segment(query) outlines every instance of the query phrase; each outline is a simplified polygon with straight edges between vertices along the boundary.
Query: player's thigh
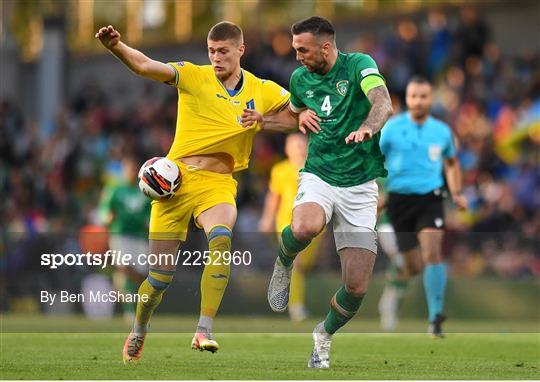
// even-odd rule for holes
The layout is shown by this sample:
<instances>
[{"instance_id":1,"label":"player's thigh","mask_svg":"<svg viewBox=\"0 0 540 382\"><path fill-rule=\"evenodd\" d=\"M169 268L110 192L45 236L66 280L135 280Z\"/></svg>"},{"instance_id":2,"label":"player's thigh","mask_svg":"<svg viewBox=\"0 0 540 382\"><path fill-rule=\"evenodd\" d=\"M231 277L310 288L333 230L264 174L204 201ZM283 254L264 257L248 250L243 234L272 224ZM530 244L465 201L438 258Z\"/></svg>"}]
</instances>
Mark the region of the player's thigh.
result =
<instances>
[{"instance_id":1,"label":"player's thigh","mask_svg":"<svg viewBox=\"0 0 540 382\"><path fill-rule=\"evenodd\" d=\"M178 248L181 242L180 240L165 240L149 239L149 248L148 265L150 269L172 271L176 270L176 264L178 253Z\"/></svg>"},{"instance_id":2,"label":"player's thigh","mask_svg":"<svg viewBox=\"0 0 540 382\"><path fill-rule=\"evenodd\" d=\"M432 192L422 196L422 203L423 207L422 212L417 220L416 226L423 259L425 264L434 263L439 263L442 259L442 246L444 223L444 210L442 192L439 188Z\"/></svg>"},{"instance_id":3,"label":"player's thigh","mask_svg":"<svg viewBox=\"0 0 540 382\"><path fill-rule=\"evenodd\" d=\"M338 195L338 199L335 204L335 208L333 224L334 234L336 245L338 251L344 248L363 248L377 254L377 235L375 229L377 214L378 186L374 180L357 186L342 189Z\"/></svg>"},{"instance_id":4,"label":"player's thigh","mask_svg":"<svg viewBox=\"0 0 540 382\"><path fill-rule=\"evenodd\" d=\"M371 278L372 273L376 258L375 252L364 248L342 248L339 253L342 271L342 279L348 293L350 293L356 296L362 296L366 294Z\"/></svg>"},{"instance_id":5,"label":"player's thigh","mask_svg":"<svg viewBox=\"0 0 540 382\"><path fill-rule=\"evenodd\" d=\"M421 205L416 220L415 229L416 233L426 229L444 230L444 209L442 191L437 189L425 195L420 195L418 204Z\"/></svg>"},{"instance_id":6,"label":"player's thigh","mask_svg":"<svg viewBox=\"0 0 540 382\"><path fill-rule=\"evenodd\" d=\"M194 208L192 196L186 190L187 186L184 180L177 194L172 199L156 200L152 201L149 226L149 240L158 240L173 241L177 240L184 241L186 240L190 221Z\"/></svg>"},{"instance_id":7,"label":"player's thigh","mask_svg":"<svg viewBox=\"0 0 540 382\"><path fill-rule=\"evenodd\" d=\"M305 172L301 172L298 177L298 191L293 206L292 230L295 234L299 233L309 238L313 238L322 231L325 225L329 223L333 214L335 195L336 192L334 188L317 176L313 174Z\"/></svg>"},{"instance_id":8,"label":"player's thigh","mask_svg":"<svg viewBox=\"0 0 540 382\"><path fill-rule=\"evenodd\" d=\"M197 226L209 232L214 225L224 225L228 227L232 230L236 221L237 215L236 203L237 183L230 174L219 174L207 171L200 171L195 174L197 181L197 189L195 197L196 200L193 215Z\"/></svg>"},{"instance_id":9,"label":"player's thigh","mask_svg":"<svg viewBox=\"0 0 540 382\"><path fill-rule=\"evenodd\" d=\"M418 240L420 244L421 252L423 260L425 264L429 264L438 263L442 261L442 244L444 233L442 230L434 228L423 228L418 234Z\"/></svg>"}]
</instances>

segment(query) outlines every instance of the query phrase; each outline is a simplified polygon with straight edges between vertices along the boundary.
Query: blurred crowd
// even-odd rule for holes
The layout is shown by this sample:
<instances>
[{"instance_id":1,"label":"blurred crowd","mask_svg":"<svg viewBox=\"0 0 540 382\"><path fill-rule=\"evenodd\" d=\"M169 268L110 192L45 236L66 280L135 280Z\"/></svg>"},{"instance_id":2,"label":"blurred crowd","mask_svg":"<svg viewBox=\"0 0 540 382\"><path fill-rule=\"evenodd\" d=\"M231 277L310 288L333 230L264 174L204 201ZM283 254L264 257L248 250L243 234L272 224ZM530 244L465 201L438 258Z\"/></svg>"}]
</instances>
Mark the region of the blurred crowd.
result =
<instances>
[{"instance_id":1,"label":"blurred crowd","mask_svg":"<svg viewBox=\"0 0 540 382\"><path fill-rule=\"evenodd\" d=\"M539 156L540 134L540 52L526 51L514 56L507 56L493 38L490 27L472 7L450 12L431 10L424 12L416 20L405 18L396 20L394 28L381 35L363 33L339 48L346 52L359 51L372 55L386 79L393 98L395 111L403 111L403 97L407 80L414 74L424 74L434 82L433 113L449 123L456 136L459 158L464 171L464 191L472 208L461 213L448 204L448 243L445 253L456 275L475 275L488 273L519 278L540 275L539 241L540 233L540 177ZM0 101L0 197L3 234L20 233L30 236L41 232L72 233L89 224L98 224L98 205L103 185L121 175L121 157L131 154L143 161L149 157L166 155L174 137L177 99L174 89L164 98L155 96L151 87L146 88L145 97L126 109L117 107L105 90L90 82L58 112L54 131L48 136L42 135L36 122L22 114L17 103L6 100ZM283 157L283 135L259 134L255 139L250 169L236 175L239 182L237 231L249 231L255 227L261 211L271 166ZM263 78L273 79L287 88L289 75L297 66L288 31L277 31L267 34L246 31L247 51L242 63L246 69Z\"/></svg>"}]
</instances>

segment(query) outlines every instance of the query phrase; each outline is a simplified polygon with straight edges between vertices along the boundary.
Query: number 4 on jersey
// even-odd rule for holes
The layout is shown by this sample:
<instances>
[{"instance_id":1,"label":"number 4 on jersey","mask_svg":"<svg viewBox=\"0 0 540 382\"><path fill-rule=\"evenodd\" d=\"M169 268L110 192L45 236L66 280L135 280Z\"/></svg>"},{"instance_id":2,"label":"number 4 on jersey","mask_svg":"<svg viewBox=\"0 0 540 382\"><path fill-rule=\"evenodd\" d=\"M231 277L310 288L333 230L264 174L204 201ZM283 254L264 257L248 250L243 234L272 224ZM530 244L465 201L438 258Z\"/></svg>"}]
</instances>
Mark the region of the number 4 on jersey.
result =
<instances>
[{"instance_id":1,"label":"number 4 on jersey","mask_svg":"<svg viewBox=\"0 0 540 382\"><path fill-rule=\"evenodd\" d=\"M332 109L332 106L330 102L330 97L328 94L324 99L322 104L321 107L321 111L325 112L327 116L329 115Z\"/></svg>"}]
</instances>

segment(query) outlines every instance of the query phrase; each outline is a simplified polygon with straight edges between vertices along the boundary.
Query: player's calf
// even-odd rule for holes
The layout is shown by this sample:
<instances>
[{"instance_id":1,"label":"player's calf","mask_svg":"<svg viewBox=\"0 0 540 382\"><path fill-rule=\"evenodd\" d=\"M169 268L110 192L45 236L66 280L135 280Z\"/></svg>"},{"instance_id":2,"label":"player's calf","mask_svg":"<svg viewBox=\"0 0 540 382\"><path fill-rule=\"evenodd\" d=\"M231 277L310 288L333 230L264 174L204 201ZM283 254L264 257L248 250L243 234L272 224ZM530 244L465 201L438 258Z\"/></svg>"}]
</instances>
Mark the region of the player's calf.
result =
<instances>
[{"instance_id":1,"label":"player's calf","mask_svg":"<svg viewBox=\"0 0 540 382\"><path fill-rule=\"evenodd\" d=\"M136 309L135 320L133 329L134 333L141 335L146 334L148 323L154 311L160 303L164 293L172 281L174 273L174 271L168 271L156 269L150 269L148 276L141 284L138 291L139 296L145 296L138 301Z\"/></svg>"},{"instance_id":2,"label":"player's calf","mask_svg":"<svg viewBox=\"0 0 540 382\"><path fill-rule=\"evenodd\" d=\"M148 276L141 284L138 291L139 296L145 296L139 299L137 304L135 318L132 331L128 336L124 344L123 353L124 363L138 361L142 354L142 350L147 331L148 323L154 311L160 303L164 293L168 287L173 278L174 271L168 271L156 269L150 269Z\"/></svg>"}]
</instances>

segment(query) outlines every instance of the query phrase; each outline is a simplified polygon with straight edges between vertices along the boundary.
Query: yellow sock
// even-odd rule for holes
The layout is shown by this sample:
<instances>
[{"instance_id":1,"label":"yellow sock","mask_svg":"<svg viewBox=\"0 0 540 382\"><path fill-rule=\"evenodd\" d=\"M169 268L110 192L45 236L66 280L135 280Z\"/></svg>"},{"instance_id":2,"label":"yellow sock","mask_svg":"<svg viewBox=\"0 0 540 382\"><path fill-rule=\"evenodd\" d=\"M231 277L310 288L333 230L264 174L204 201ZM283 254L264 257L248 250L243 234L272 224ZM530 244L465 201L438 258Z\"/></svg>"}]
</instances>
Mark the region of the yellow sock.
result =
<instances>
[{"instance_id":1,"label":"yellow sock","mask_svg":"<svg viewBox=\"0 0 540 382\"><path fill-rule=\"evenodd\" d=\"M292 273L291 278L290 293L289 302L290 306L303 305L305 304L305 276L303 272L299 271L294 267Z\"/></svg>"},{"instance_id":2,"label":"yellow sock","mask_svg":"<svg viewBox=\"0 0 540 382\"><path fill-rule=\"evenodd\" d=\"M161 301L163 294L173 279L174 271L166 271L150 269L148 277L141 284L138 290L138 293L140 297L136 307L135 320L133 330L135 333L142 334L146 333L148 324L152 314ZM147 301L143 302L141 296L147 295Z\"/></svg>"},{"instance_id":3,"label":"yellow sock","mask_svg":"<svg viewBox=\"0 0 540 382\"><path fill-rule=\"evenodd\" d=\"M230 274L231 238L232 234L229 227L222 225L215 225L208 233L209 248L211 261L205 267L201 279L201 316L205 316L213 318L217 313L229 279Z\"/></svg>"}]
</instances>

